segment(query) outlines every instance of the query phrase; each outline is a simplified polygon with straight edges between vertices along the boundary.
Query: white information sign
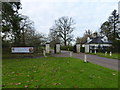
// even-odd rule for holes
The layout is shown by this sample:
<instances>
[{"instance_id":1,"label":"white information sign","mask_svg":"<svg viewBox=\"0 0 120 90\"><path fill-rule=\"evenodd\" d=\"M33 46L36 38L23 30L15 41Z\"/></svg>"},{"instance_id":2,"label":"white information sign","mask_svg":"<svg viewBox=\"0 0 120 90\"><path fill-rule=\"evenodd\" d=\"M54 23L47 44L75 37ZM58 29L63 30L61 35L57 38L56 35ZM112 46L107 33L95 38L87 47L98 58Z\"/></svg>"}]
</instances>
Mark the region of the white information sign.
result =
<instances>
[{"instance_id":1,"label":"white information sign","mask_svg":"<svg viewBox=\"0 0 120 90\"><path fill-rule=\"evenodd\" d=\"M12 53L33 53L33 47L12 47L11 50Z\"/></svg>"}]
</instances>

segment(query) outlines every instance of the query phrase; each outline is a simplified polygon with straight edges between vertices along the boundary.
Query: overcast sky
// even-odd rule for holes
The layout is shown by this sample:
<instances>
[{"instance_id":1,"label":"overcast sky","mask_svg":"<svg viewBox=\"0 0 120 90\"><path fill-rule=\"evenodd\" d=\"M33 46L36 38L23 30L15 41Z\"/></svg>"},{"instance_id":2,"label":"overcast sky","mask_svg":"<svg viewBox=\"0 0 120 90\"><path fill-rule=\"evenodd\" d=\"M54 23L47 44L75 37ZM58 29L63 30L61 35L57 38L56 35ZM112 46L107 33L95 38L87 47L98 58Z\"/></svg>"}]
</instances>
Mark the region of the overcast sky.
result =
<instances>
[{"instance_id":1,"label":"overcast sky","mask_svg":"<svg viewBox=\"0 0 120 90\"><path fill-rule=\"evenodd\" d=\"M50 27L53 25L54 21L55 20L63 16L65 16L72 17L74 20L76 24L74 25L75 27L75 29L73 33L74 35L74 37L80 36L81 37L87 28L93 31L98 31L98 28L99 30L101 24L108 19L109 16L114 9L117 9L118 11L118 1L120 0L21 0L22 6L22 10L19 12L22 13L24 15L26 15L33 21L35 25L35 30L36 28L37 32L43 33L47 35L49 32Z\"/></svg>"}]
</instances>

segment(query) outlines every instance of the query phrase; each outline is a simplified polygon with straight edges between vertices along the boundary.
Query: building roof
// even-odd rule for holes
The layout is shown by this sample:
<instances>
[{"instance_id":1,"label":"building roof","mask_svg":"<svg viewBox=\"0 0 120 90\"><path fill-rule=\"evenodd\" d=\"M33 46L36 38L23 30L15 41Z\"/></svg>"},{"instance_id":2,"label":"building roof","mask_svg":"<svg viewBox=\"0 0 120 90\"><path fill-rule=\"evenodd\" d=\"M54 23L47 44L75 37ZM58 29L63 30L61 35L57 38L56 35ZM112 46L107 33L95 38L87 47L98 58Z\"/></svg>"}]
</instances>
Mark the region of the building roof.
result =
<instances>
[{"instance_id":1,"label":"building roof","mask_svg":"<svg viewBox=\"0 0 120 90\"><path fill-rule=\"evenodd\" d=\"M103 39L103 37L97 36L99 37L91 38L91 41L89 42L86 41L84 42L81 43L92 44L112 44L112 41L109 40L105 42L101 39Z\"/></svg>"}]
</instances>

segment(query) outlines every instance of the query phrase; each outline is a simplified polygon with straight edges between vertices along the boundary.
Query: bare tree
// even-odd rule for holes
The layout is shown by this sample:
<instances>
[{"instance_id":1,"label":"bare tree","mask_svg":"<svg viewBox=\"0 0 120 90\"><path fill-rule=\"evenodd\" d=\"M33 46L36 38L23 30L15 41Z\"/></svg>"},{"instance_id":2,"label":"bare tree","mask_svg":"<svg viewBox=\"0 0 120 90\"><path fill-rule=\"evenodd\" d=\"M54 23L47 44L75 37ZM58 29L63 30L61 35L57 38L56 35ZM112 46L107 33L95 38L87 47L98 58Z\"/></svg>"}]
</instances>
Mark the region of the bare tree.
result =
<instances>
[{"instance_id":1,"label":"bare tree","mask_svg":"<svg viewBox=\"0 0 120 90\"><path fill-rule=\"evenodd\" d=\"M21 45L26 45L25 37L27 32L31 31L35 32L33 31L35 31L34 25L34 22L30 20L28 16L21 15L22 20L21 20L20 24L21 36ZM33 34L32 32L31 35ZM28 31L28 30L29 30L30 31Z\"/></svg>"},{"instance_id":2,"label":"bare tree","mask_svg":"<svg viewBox=\"0 0 120 90\"><path fill-rule=\"evenodd\" d=\"M76 43L85 43L87 41L87 37L92 37L93 32L91 31L93 30L88 30L90 29L86 30L85 31L83 35L83 37L77 37L76 39Z\"/></svg>"},{"instance_id":3,"label":"bare tree","mask_svg":"<svg viewBox=\"0 0 120 90\"><path fill-rule=\"evenodd\" d=\"M88 29L88 30L85 31L84 36L85 37L91 37L92 35L92 31Z\"/></svg>"},{"instance_id":4,"label":"bare tree","mask_svg":"<svg viewBox=\"0 0 120 90\"><path fill-rule=\"evenodd\" d=\"M74 29L73 25L75 24L73 19L70 17L71 18L67 17L63 16L65 17L62 17L57 20L55 20L55 24L54 28L50 29L52 30L52 34L53 33L58 37L59 37L63 40L65 47L69 42L70 44L70 40L71 42L73 38L72 36L72 33Z\"/></svg>"}]
</instances>

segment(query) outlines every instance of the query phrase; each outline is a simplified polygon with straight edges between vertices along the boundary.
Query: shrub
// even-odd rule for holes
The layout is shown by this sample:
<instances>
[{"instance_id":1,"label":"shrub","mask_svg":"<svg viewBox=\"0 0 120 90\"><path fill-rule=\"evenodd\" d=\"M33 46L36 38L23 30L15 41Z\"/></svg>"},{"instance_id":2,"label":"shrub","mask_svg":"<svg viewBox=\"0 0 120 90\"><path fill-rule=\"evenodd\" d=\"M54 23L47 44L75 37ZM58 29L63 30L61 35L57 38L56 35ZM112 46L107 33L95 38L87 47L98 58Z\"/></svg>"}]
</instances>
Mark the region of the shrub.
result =
<instances>
[{"instance_id":1,"label":"shrub","mask_svg":"<svg viewBox=\"0 0 120 90\"><path fill-rule=\"evenodd\" d=\"M61 46L61 50L72 51L73 51L73 48L75 47L71 46Z\"/></svg>"},{"instance_id":2,"label":"shrub","mask_svg":"<svg viewBox=\"0 0 120 90\"><path fill-rule=\"evenodd\" d=\"M85 51L85 47L81 47L80 50L83 54Z\"/></svg>"},{"instance_id":3,"label":"shrub","mask_svg":"<svg viewBox=\"0 0 120 90\"><path fill-rule=\"evenodd\" d=\"M113 40L113 44L112 45L113 47L112 48L113 52L116 52L120 53L120 40Z\"/></svg>"},{"instance_id":4,"label":"shrub","mask_svg":"<svg viewBox=\"0 0 120 90\"><path fill-rule=\"evenodd\" d=\"M43 51L45 48L45 46L42 46L42 45L38 47L34 47L34 53L43 53Z\"/></svg>"}]
</instances>

